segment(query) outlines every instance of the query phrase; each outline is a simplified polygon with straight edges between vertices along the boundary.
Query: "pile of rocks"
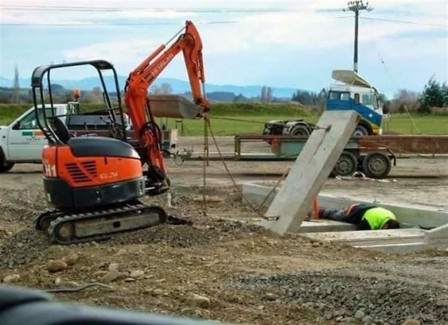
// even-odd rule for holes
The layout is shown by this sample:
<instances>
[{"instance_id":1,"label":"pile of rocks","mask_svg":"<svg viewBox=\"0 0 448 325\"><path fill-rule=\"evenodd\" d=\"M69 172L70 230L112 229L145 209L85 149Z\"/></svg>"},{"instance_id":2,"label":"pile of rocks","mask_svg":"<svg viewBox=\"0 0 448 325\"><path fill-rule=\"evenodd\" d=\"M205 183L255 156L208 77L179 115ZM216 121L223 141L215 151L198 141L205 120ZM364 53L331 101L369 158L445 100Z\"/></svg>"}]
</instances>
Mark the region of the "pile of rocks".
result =
<instances>
[{"instance_id":1,"label":"pile of rocks","mask_svg":"<svg viewBox=\"0 0 448 325\"><path fill-rule=\"evenodd\" d=\"M416 323L431 324L441 324L448 323L448 289L441 287L430 287L407 282L403 280L392 280L387 278L346 275L344 270L328 272L306 272L294 274L282 274L254 276L240 275L237 279L237 285L242 285L263 294L272 303L300 303L304 307L314 309L320 312L322 319L343 322L360 322L364 324L401 324L414 319ZM266 295L270 290L277 293L272 295Z\"/></svg>"},{"instance_id":2,"label":"pile of rocks","mask_svg":"<svg viewBox=\"0 0 448 325\"><path fill-rule=\"evenodd\" d=\"M20 268L35 260L40 256L45 256L46 252L50 245L49 246L48 240L43 233L32 229L27 229L20 231L15 234L4 239L0 247L0 268Z\"/></svg>"}]
</instances>

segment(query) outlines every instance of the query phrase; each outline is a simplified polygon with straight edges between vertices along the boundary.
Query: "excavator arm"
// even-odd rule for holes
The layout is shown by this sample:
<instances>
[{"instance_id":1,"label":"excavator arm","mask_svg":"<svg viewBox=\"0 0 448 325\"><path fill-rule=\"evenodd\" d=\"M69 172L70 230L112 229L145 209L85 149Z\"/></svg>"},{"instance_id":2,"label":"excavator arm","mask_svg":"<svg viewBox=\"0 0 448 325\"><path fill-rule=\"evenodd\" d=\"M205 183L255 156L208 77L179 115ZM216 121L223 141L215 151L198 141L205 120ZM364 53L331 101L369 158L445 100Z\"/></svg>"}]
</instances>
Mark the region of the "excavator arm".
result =
<instances>
[{"instance_id":1,"label":"excavator arm","mask_svg":"<svg viewBox=\"0 0 448 325\"><path fill-rule=\"evenodd\" d=\"M161 45L138 65L130 74L127 80L125 90L125 102L127 106L129 115L140 140L140 144L145 150L145 154L142 158L144 162L148 164L147 183L147 188L153 188L148 192L156 194L165 191L169 185L169 181L166 173L162 149L160 147L160 131L157 125L148 100L148 90L151 85L160 74L169 64L176 55L182 51L192 92L194 103L200 106L201 110L198 115L199 118L210 109L210 105L205 96L205 92L203 86L205 81L202 51L202 43L201 38L194 24L190 21L186 21L185 27L177 34L172 39L181 33L177 39L172 45L167 48L167 44Z\"/></svg>"}]
</instances>

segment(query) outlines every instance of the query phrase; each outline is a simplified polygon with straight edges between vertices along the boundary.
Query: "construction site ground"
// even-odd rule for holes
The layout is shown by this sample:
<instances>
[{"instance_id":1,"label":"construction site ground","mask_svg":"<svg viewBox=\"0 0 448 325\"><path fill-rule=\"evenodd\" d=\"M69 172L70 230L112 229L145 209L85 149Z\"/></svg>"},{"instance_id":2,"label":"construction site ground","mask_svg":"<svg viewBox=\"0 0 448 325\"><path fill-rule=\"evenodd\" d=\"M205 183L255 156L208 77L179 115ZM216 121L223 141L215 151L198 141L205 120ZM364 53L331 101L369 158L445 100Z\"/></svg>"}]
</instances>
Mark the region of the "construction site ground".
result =
<instances>
[{"instance_id":1,"label":"construction site ground","mask_svg":"<svg viewBox=\"0 0 448 325\"><path fill-rule=\"evenodd\" d=\"M397 255L367 251L344 245L313 242L293 233L282 237L267 232L256 225L263 213L241 200L240 187L235 186L222 162L212 161L205 170L202 161L186 161L181 165L168 158L166 164L172 183L170 208L166 194L143 201L164 206L170 214L192 221L193 225L162 225L139 231L118 235L107 241L67 246L50 245L44 235L32 228L32 218L46 207L39 165L16 165L10 173L0 174L0 279L3 283L56 291L51 294L58 300L79 302L108 307L217 320L230 323L261 324L403 324L448 324L448 251L434 250L404 255ZM446 158L424 159L399 159L388 179L382 181L329 179L322 191L326 193L390 202L427 205L448 209L448 166ZM273 185L293 162L225 162L236 184L248 181ZM180 146L202 153L203 149L201 138L181 138ZM221 151L232 152L233 137L218 138ZM216 151L210 139L210 151ZM68 293L65 289L80 289Z\"/></svg>"}]
</instances>

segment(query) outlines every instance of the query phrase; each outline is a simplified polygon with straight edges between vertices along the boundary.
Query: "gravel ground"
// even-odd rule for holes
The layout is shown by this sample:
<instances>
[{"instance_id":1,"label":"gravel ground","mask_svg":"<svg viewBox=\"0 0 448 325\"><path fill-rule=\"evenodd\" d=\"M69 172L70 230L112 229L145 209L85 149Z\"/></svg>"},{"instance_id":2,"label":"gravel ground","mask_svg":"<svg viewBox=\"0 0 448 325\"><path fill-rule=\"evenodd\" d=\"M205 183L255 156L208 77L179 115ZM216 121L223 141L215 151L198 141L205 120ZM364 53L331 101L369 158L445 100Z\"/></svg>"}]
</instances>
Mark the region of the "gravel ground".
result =
<instances>
[{"instance_id":1,"label":"gravel ground","mask_svg":"<svg viewBox=\"0 0 448 325\"><path fill-rule=\"evenodd\" d=\"M250 276L240 275L236 277L237 281L273 303L299 303L305 308L310 308L321 312L321 320L334 320L347 323L358 321L364 324L400 324L409 319L417 320L425 324L443 324L448 323L448 285L429 285L425 283L418 284L403 277L399 278L393 277L387 278L367 275L360 270L356 273L349 269L342 269L329 272L308 272ZM401 266L406 267L406 263Z\"/></svg>"},{"instance_id":2,"label":"gravel ground","mask_svg":"<svg viewBox=\"0 0 448 325\"><path fill-rule=\"evenodd\" d=\"M168 171L172 181L172 206L168 206L165 195L144 202L162 205L171 215L191 221L193 226L164 225L119 235L107 241L68 246L50 245L43 234L32 229L32 220L45 206L39 165L20 165L13 168L12 172L0 175L0 282L39 289L76 288L98 281L112 288L95 287L76 293L54 293L55 299L113 307L215 320L237 324L401 324L448 324L448 252L443 250L401 255L389 255L341 245L314 242L294 234L278 237L253 224L261 216L244 203L220 162L210 162L205 190L201 162L186 162L181 167L168 160ZM398 178L388 183L328 180L324 189L326 193L364 198L373 196L386 202L402 201L446 208L447 178L433 176L448 175L446 160L407 160L393 169L393 175L430 175L423 179ZM227 164L238 184L247 180L273 183L290 163L232 163ZM204 208L202 194L212 198ZM198 305L192 297L200 296L204 305Z\"/></svg>"}]
</instances>

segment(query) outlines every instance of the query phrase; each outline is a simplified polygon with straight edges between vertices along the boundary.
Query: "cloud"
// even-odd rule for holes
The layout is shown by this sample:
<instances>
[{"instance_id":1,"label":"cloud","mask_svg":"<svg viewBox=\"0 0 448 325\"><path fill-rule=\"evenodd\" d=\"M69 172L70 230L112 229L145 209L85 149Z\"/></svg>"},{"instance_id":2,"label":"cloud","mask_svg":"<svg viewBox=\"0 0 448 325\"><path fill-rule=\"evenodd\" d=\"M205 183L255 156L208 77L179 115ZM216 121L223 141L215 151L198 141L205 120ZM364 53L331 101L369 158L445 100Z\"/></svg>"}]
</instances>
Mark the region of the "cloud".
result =
<instances>
[{"instance_id":1,"label":"cloud","mask_svg":"<svg viewBox=\"0 0 448 325\"><path fill-rule=\"evenodd\" d=\"M115 64L136 64L145 58L149 53L157 48L160 44L147 39L132 39L125 42L121 41L98 43L73 49L63 51L63 54L66 59L72 61L78 61L101 58L112 62Z\"/></svg>"},{"instance_id":2,"label":"cloud","mask_svg":"<svg viewBox=\"0 0 448 325\"><path fill-rule=\"evenodd\" d=\"M22 60L23 64L33 65L35 61L50 60L59 61L63 60L70 61L102 58L113 62L121 73L130 71L150 53L182 27L186 19L191 19L197 26L203 41L207 75L216 83L222 82L287 84L312 83L322 85L327 80L332 67L341 65L351 67L353 51L354 13L341 10L347 7L347 0L321 0L307 1L285 0L234 1L210 0L201 2L184 0L147 1L101 0L66 3L54 0L30 1L24 0L20 2L3 0L1 6L44 6L69 7L66 11L19 11L3 10L1 14L2 23L63 24L102 24L91 28L45 27L33 30L31 39L20 38L19 44L37 43L48 51L42 51L39 58ZM448 40L446 36L448 17L447 0L433 1L407 0L374 0L374 11L361 13L360 28L360 61L363 73L367 73L368 79L377 72L378 66L373 63L381 56L388 63L407 71L417 64L430 70L446 68ZM176 78L185 78L184 65L180 57L169 65L165 72ZM31 29L5 29L2 39L12 43L13 37L22 37L17 31L25 33ZM17 60L5 42L3 66ZM83 11L72 11L72 7L88 9Z\"/></svg>"},{"instance_id":3,"label":"cloud","mask_svg":"<svg viewBox=\"0 0 448 325\"><path fill-rule=\"evenodd\" d=\"M89 1L77 1L73 4L61 3L60 1L48 0L39 0L37 1L19 2L5 1L1 4L6 8L2 11L2 24L10 24L49 25L54 24L71 25L109 23L114 24L117 20L130 22L138 20L149 19L163 20L170 19L176 19L187 16L192 17L196 16L195 12L182 11L178 11L174 8L155 6L147 7L139 5L132 6L133 1L105 1L101 0Z\"/></svg>"}]
</instances>

